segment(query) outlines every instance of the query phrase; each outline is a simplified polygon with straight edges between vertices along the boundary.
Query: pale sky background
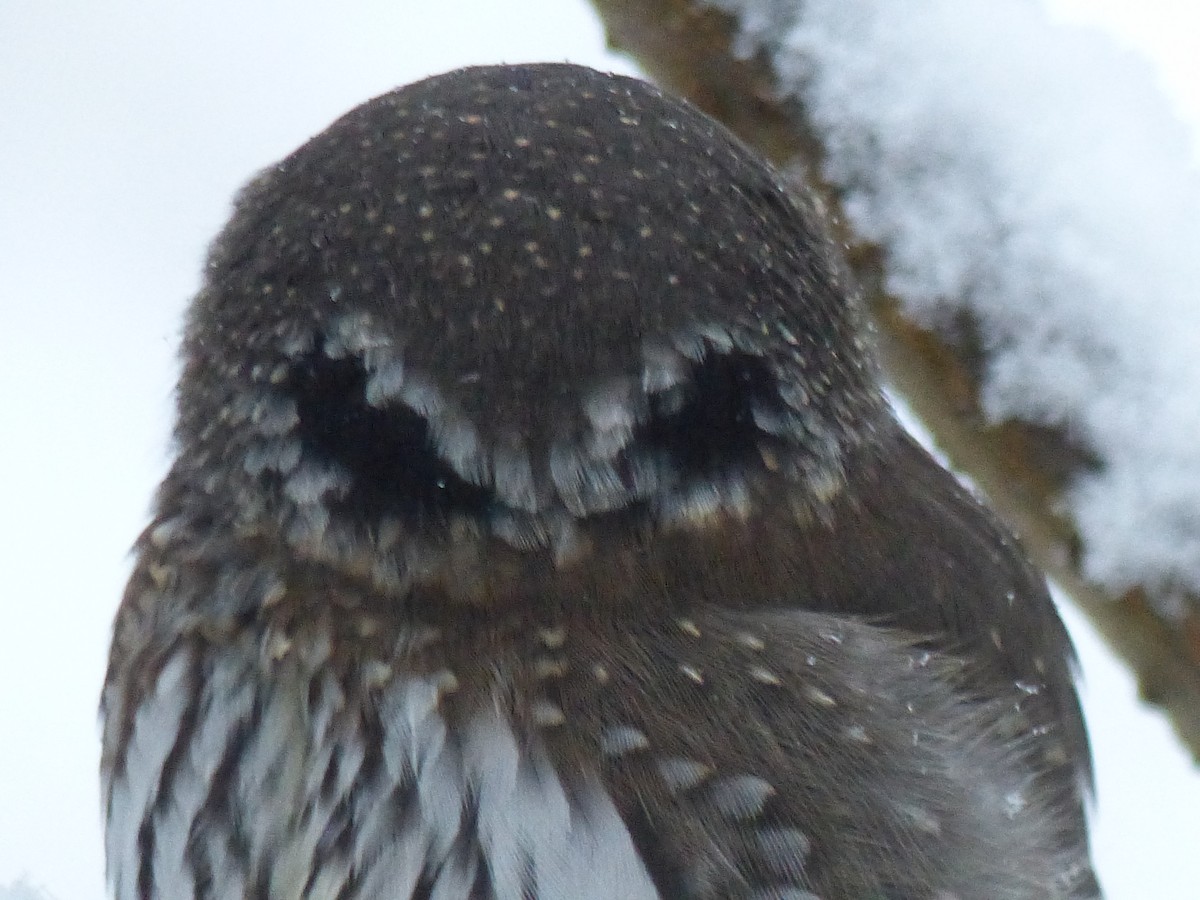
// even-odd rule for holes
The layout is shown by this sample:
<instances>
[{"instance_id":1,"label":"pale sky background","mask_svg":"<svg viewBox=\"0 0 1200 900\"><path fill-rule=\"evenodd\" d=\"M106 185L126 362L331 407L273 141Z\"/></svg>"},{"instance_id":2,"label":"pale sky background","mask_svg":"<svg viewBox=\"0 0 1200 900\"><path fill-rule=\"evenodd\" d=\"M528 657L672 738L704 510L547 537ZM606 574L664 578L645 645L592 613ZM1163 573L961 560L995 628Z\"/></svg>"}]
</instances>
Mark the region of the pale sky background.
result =
<instances>
[{"instance_id":1,"label":"pale sky background","mask_svg":"<svg viewBox=\"0 0 1200 900\"><path fill-rule=\"evenodd\" d=\"M563 59L632 72L630 64L605 53L600 28L583 0L442 0L436 6L407 0L350 0L336 5L308 0L178 0L169 4L138 0L0 0L0 379L4 413L0 422L0 572L2 576L0 646L0 890L22 880L58 900L99 900L103 895L96 770L98 750L95 712L112 614L128 573L127 549L146 519L150 495L166 465L175 347L182 308L196 288L204 249L227 215L230 196L254 171L278 159L361 100L425 75L470 63ZM1196 900L1200 887L1200 777L1171 739L1159 715L1136 708L1128 677L1110 663L1086 628L1067 612L1084 655L1086 695L1101 782L1095 853L1111 900ZM1154 58L1171 101L1200 137L1200 12L1192 0L1052 0L1054 8L1100 22L1127 45Z\"/></svg>"}]
</instances>

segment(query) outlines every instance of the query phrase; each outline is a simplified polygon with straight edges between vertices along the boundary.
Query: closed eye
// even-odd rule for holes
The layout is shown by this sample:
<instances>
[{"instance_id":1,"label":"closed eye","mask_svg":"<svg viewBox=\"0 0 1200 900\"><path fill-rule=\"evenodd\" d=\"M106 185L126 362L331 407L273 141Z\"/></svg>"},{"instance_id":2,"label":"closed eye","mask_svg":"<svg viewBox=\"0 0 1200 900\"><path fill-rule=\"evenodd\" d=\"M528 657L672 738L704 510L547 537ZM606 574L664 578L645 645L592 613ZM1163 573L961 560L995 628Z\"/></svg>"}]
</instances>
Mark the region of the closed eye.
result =
<instances>
[{"instance_id":1,"label":"closed eye","mask_svg":"<svg viewBox=\"0 0 1200 900\"><path fill-rule=\"evenodd\" d=\"M330 501L331 509L368 525L392 517L416 527L446 523L458 515L483 519L503 505L492 489L467 480L440 456L427 418L399 400L377 405L367 401L368 371L361 357L351 355L334 357L315 349L292 368L286 385L297 406L300 435L306 456L348 476L346 491ZM761 428L761 419L785 414L776 379L765 359L748 353L711 351L693 365L689 376L671 390L649 396L648 417L636 427L629 449L671 472L670 482L681 485L739 476L750 465L761 465L761 448L775 439ZM645 497L630 496L627 509L641 508ZM615 511L625 504L607 505L606 511Z\"/></svg>"},{"instance_id":2,"label":"closed eye","mask_svg":"<svg viewBox=\"0 0 1200 900\"><path fill-rule=\"evenodd\" d=\"M765 359L746 353L709 353L693 365L691 378L668 393L651 397L649 418L641 427L634 444L650 451L674 469L683 480L706 479L737 473L746 465L758 461L760 448L767 437L760 428L759 419L766 413L778 413L785 408L778 395L777 382Z\"/></svg>"},{"instance_id":3,"label":"closed eye","mask_svg":"<svg viewBox=\"0 0 1200 900\"><path fill-rule=\"evenodd\" d=\"M297 403L300 433L305 451L323 463L335 465L349 476L349 490L334 503L335 507L365 521L377 521L388 515L415 524L447 521L453 514L482 515L494 501L491 490L466 481L439 457L431 439L427 419L399 402L375 407L366 400L367 372L362 360L353 356L331 358L317 349L291 370L288 386Z\"/></svg>"}]
</instances>

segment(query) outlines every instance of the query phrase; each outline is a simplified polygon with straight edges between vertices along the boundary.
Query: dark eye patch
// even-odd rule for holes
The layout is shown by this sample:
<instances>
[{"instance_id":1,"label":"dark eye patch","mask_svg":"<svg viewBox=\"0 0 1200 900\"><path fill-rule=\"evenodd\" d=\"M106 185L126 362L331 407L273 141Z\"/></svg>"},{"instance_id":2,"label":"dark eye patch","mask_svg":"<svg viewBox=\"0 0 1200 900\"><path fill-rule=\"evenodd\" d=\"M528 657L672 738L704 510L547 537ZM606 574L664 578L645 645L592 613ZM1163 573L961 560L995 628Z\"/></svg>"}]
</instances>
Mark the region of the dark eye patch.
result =
<instances>
[{"instance_id":1,"label":"dark eye patch","mask_svg":"<svg viewBox=\"0 0 1200 900\"><path fill-rule=\"evenodd\" d=\"M352 355L332 357L318 348L294 365L286 383L299 414L299 433L306 455L349 474L349 488L329 502L332 510L366 523L376 523L389 516L415 526L444 523L458 515L484 519L502 505L493 490L464 479L440 456L427 419L400 401L374 406L366 400L369 375L362 358ZM630 450L650 456L674 472L673 482L686 483L735 476L749 466L761 466L760 447L778 440L761 428L762 419L787 416L775 378L766 360L748 353L711 351L692 365L690 376L670 392L650 396L648 418L636 428ZM631 496L627 509L644 509L644 502Z\"/></svg>"},{"instance_id":2,"label":"dark eye patch","mask_svg":"<svg viewBox=\"0 0 1200 900\"><path fill-rule=\"evenodd\" d=\"M641 426L635 443L657 455L675 469L684 481L734 474L745 465L758 463L760 447L768 437L761 429L757 417L765 413L778 418L786 415L784 404L779 398L776 380L764 358L744 353L724 353L710 352L693 365L691 377L682 387L683 396L651 396L649 420Z\"/></svg>"},{"instance_id":3,"label":"dark eye patch","mask_svg":"<svg viewBox=\"0 0 1200 900\"><path fill-rule=\"evenodd\" d=\"M390 515L414 524L446 521L452 514L481 515L493 504L493 492L465 480L437 455L426 418L399 403L375 407L366 402L367 371L361 359L351 356L333 359L317 349L292 369L288 386L298 406L300 435L306 452L326 463L335 464L350 475L350 488L333 505L361 520L376 521Z\"/></svg>"}]
</instances>

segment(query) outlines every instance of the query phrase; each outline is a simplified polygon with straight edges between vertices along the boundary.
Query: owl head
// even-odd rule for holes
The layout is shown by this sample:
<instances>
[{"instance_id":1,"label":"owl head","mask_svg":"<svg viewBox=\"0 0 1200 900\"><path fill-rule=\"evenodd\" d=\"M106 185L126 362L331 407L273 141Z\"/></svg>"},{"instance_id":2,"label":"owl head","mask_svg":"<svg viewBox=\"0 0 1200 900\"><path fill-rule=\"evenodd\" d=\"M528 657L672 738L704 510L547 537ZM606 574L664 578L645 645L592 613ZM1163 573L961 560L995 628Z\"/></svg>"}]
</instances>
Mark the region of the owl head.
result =
<instances>
[{"instance_id":1,"label":"owl head","mask_svg":"<svg viewBox=\"0 0 1200 900\"><path fill-rule=\"evenodd\" d=\"M489 592L498 572L561 568L609 552L613 530L683 533L750 519L761 505L785 500L791 517L812 517L843 487L847 452L870 440L875 421L886 418L859 316L813 219L775 172L714 121L644 82L564 64L463 69L393 91L361 106L250 184L214 247L187 327L178 434L181 453L170 482L236 529L281 533L301 555L367 570L380 583L405 591L415 578L442 577Z\"/></svg>"}]
</instances>

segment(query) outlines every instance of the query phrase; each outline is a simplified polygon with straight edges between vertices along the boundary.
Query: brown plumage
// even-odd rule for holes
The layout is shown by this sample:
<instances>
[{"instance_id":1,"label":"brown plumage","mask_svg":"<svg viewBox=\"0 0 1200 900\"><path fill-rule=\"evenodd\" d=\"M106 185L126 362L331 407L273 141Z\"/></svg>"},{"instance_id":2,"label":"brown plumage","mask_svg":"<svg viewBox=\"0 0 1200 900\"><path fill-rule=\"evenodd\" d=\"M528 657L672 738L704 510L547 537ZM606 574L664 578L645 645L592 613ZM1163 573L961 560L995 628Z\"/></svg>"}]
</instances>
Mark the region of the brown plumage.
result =
<instances>
[{"instance_id":1,"label":"brown plumage","mask_svg":"<svg viewBox=\"0 0 1200 900\"><path fill-rule=\"evenodd\" d=\"M709 118L645 84L566 65L472 68L419 82L364 104L252 183L216 244L186 328L175 459L118 616L104 698L104 793L110 876L118 898L518 898L1031 898L1092 896L1080 795L1091 768L1070 672L1071 648L1039 577L998 521L906 436L883 401L860 315L816 226L766 165Z\"/></svg>"}]
</instances>

